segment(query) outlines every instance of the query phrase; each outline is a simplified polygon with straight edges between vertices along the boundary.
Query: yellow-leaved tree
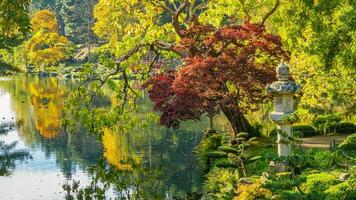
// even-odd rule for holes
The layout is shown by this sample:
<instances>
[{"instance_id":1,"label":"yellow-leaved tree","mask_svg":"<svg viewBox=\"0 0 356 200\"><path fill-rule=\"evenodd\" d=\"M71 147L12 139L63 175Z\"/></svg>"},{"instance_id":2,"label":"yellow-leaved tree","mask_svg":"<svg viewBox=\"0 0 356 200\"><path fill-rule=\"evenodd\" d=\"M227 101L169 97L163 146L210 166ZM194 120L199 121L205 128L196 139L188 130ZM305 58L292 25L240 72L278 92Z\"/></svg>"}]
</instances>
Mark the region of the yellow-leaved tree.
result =
<instances>
[{"instance_id":1,"label":"yellow-leaved tree","mask_svg":"<svg viewBox=\"0 0 356 200\"><path fill-rule=\"evenodd\" d=\"M29 40L25 42L25 47L28 51L27 55L29 60L29 63L34 65L38 70L55 66L60 62L65 60L69 58L70 54L70 42L66 37L59 35L58 30L58 24L55 15L52 11L48 10L42 10L35 13L32 18L31 21L33 32L33 36Z\"/></svg>"}]
</instances>

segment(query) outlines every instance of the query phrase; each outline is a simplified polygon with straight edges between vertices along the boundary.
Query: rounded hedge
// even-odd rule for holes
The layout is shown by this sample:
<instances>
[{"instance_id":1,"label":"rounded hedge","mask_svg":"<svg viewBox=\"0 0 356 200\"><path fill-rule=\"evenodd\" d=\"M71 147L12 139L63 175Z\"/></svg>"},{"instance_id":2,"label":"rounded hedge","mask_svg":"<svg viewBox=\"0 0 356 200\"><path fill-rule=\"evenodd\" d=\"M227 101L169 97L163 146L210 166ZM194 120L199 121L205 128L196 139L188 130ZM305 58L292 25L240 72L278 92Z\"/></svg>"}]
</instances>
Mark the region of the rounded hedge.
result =
<instances>
[{"instance_id":1,"label":"rounded hedge","mask_svg":"<svg viewBox=\"0 0 356 200\"><path fill-rule=\"evenodd\" d=\"M312 136L317 135L317 132L313 126L309 125L297 125L293 126L293 131L294 133L298 132L302 134L300 135L303 137L308 137Z\"/></svg>"},{"instance_id":2,"label":"rounded hedge","mask_svg":"<svg viewBox=\"0 0 356 200\"><path fill-rule=\"evenodd\" d=\"M336 125L335 129L337 133L348 134L356 133L356 125L354 123L350 122L341 122Z\"/></svg>"}]
</instances>

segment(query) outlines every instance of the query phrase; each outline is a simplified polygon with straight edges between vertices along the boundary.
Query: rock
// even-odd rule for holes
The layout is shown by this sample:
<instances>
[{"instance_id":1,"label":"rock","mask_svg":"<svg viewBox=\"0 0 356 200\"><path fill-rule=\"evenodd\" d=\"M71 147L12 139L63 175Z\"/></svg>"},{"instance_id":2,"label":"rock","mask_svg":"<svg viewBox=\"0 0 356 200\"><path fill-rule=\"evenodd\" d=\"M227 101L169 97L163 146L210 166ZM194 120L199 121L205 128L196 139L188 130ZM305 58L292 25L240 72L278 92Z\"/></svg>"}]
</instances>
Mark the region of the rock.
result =
<instances>
[{"instance_id":1,"label":"rock","mask_svg":"<svg viewBox=\"0 0 356 200\"><path fill-rule=\"evenodd\" d=\"M240 178L239 181L240 184L253 184L254 180L251 178Z\"/></svg>"},{"instance_id":2,"label":"rock","mask_svg":"<svg viewBox=\"0 0 356 200\"><path fill-rule=\"evenodd\" d=\"M347 181L349 179L350 175L349 173L344 173L340 175L339 180L345 182L343 181Z\"/></svg>"},{"instance_id":3,"label":"rock","mask_svg":"<svg viewBox=\"0 0 356 200\"><path fill-rule=\"evenodd\" d=\"M268 172L263 172L260 178L260 179L262 182L266 182L268 180L269 176L270 176Z\"/></svg>"}]
</instances>

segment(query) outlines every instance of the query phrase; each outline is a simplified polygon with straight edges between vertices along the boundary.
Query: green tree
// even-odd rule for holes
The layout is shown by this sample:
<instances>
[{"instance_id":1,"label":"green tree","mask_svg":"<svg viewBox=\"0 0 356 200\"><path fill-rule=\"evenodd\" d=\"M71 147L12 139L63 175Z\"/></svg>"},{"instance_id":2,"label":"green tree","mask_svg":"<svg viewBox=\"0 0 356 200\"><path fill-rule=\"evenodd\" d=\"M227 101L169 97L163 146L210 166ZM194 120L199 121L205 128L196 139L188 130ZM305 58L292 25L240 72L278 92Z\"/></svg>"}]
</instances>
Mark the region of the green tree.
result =
<instances>
[{"instance_id":1,"label":"green tree","mask_svg":"<svg viewBox=\"0 0 356 200\"><path fill-rule=\"evenodd\" d=\"M80 0L64 0L62 9L61 14L63 17L65 25L66 36L75 43L80 44L91 43L95 39L93 34L92 27L94 22L93 17L93 11L96 0L78 1Z\"/></svg>"},{"instance_id":2,"label":"green tree","mask_svg":"<svg viewBox=\"0 0 356 200\"><path fill-rule=\"evenodd\" d=\"M95 20L94 31L99 37L107 41L100 49L99 64L94 66L88 66L82 75L83 81L83 87L79 89L76 97L71 101L75 106L91 105L83 102L94 100L93 96L103 94L103 87L109 87L119 99L118 105L110 112L106 112L104 115L106 119L94 124L102 126L104 121L104 125L118 125L121 118L127 120L127 113L135 109L136 99L141 93L136 86L144 82L152 73L152 68L163 65L161 71L178 68L182 64L184 59L187 55L176 48L187 32L188 28L195 24L203 23L207 24L216 17L213 14L200 19L201 15L217 8L213 6L207 6L209 1L180 0L174 1L168 1L148 0L140 1L126 0L122 1L112 0L101 0L96 5L94 11ZM270 9L261 11L259 19L263 24L275 10L279 4L279 0L267 7ZM229 24L242 24L243 18L224 20L230 17L227 15L222 18L221 26ZM223 10L226 6L223 1L217 1L219 8ZM95 109L95 118L100 118L99 110ZM81 111L83 115L88 115L88 112Z\"/></svg>"},{"instance_id":3,"label":"green tree","mask_svg":"<svg viewBox=\"0 0 356 200\"><path fill-rule=\"evenodd\" d=\"M20 0L16 1L10 0L2 0L0 3L0 49L7 48L18 45L20 42L26 35L30 30L30 25L27 8L31 0Z\"/></svg>"},{"instance_id":4,"label":"green tree","mask_svg":"<svg viewBox=\"0 0 356 200\"><path fill-rule=\"evenodd\" d=\"M354 0L341 0L335 1L321 0L317 1L301 0L283 2L278 15L275 20L274 24L289 49L292 53L290 61L296 78L303 86L302 90L304 94L301 100L301 105L305 112L302 111L304 117L312 117L316 114L325 113L339 112L349 117L355 115L356 101L356 92L355 88L356 80L356 12Z\"/></svg>"}]
</instances>

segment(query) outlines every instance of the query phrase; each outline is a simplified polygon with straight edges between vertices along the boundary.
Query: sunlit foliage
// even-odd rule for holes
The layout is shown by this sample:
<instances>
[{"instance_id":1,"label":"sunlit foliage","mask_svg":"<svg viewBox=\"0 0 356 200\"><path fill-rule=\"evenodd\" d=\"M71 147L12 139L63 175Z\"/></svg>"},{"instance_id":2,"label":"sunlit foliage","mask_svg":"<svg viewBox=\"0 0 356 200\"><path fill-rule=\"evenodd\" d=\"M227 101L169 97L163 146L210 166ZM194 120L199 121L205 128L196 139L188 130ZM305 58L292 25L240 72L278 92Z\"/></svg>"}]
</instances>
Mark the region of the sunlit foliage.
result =
<instances>
[{"instance_id":1,"label":"sunlit foliage","mask_svg":"<svg viewBox=\"0 0 356 200\"><path fill-rule=\"evenodd\" d=\"M355 91L356 75L356 16L355 1L351 0L330 1L326 0L313 1L301 0L297 1L284 2L278 11L274 22L278 31L287 46L292 51L291 60L291 65L293 69L294 77L301 83L303 94L301 101L301 105L305 110L301 116L306 120L312 118L321 113L341 112L346 117L350 117L355 114L356 90Z\"/></svg>"},{"instance_id":2,"label":"sunlit foliage","mask_svg":"<svg viewBox=\"0 0 356 200\"><path fill-rule=\"evenodd\" d=\"M28 51L29 63L33 64L38 68L49 67L58 64L58 62L62 61L68 58L70 50L69 47L69 42L67 38L58 34L58 25L55 16L51 11L47 10L43 10L34 14L32 18L31 23L33 27L33 36L25 43L25 47Z\"/></svg>"},{"instance_id":3,"label":"sunlit foliage","mask_svg":"<svg viewBox=\"0 0 356 200\"><path fill-rule=\"evenodd\" d=\"M2 0L0 3L0 49L7 48L19 44L19 40L23 39L30 30L30 26L27 8L31 0Z\"/></svg>"}]
</instances>

